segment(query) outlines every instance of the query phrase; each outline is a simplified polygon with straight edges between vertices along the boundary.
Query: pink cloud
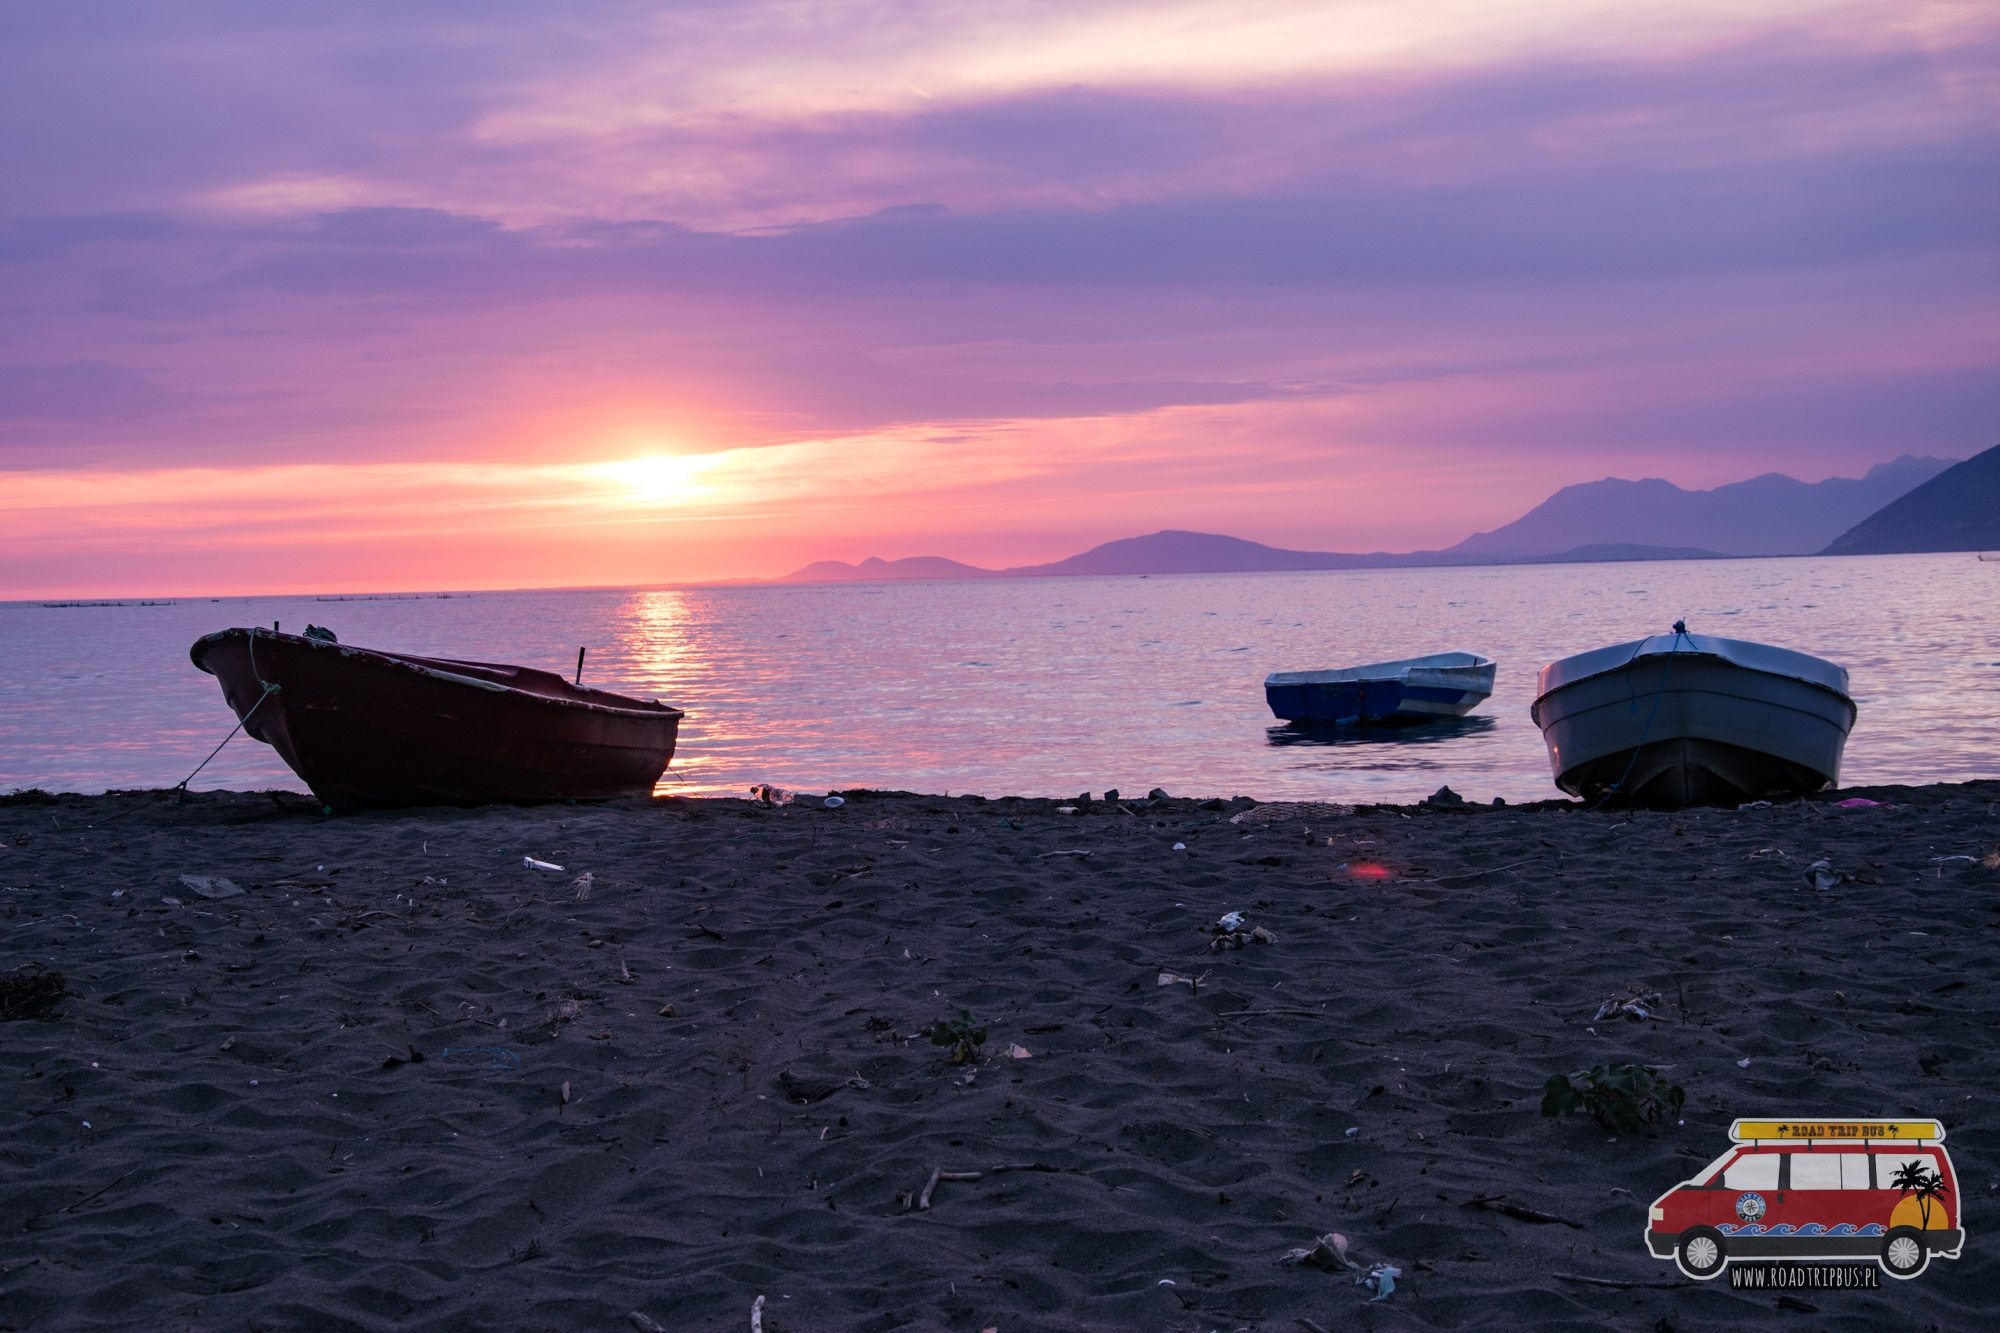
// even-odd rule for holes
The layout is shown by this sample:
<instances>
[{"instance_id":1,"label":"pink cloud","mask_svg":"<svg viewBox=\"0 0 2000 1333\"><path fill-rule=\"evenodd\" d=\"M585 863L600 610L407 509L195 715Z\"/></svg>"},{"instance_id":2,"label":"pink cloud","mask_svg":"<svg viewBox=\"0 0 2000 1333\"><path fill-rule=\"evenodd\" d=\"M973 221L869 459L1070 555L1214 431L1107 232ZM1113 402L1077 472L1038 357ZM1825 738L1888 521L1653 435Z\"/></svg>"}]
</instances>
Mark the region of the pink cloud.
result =
<instances>
[{"instance_id":1,"label":"pink cloud","mask_svg":"<svg viewBox=\"0 0 2000 1333\"><path fill-rule=\"evenodd\" d=\"M0 176L21 187L0 211L0 477L14 497L0 555L16 589L234 578L254 552L258 579L616 582L774 573L821 556L928 554L1018 564L1162 526L1217 529L1293 547L1410 550L1509 520L1558 485L1618 471L1709 485L1755 470L1853 474L1903 451L1964 455L1991 443L1999 413L2000 23L1980 8L1801 2L1772 6L1686 5L1585 25L1572 5L1495 6L1041 5L1035 11L832 3L753 11L726 4L568 12L501 4L474 28L422 6L172 11L137 5L109 24L49 9L9 12L0 115L49 128L0 143ZM738 498L669 520L602 511L562 468L656 453L728 456Z\"/></svg>"}]
</instances>

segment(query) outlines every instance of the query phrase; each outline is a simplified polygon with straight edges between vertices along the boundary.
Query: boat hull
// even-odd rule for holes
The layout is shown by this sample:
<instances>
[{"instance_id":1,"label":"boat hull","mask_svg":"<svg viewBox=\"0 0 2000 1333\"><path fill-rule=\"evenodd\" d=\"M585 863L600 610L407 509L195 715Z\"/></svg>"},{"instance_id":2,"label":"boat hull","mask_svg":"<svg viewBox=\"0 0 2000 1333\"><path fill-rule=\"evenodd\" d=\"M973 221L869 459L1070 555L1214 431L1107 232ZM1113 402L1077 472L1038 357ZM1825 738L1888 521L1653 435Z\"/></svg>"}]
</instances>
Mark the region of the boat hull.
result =
<instances>
[{"instance_id":1,"label":"boat hull","mask_svg":"<svg viewBox=\"0 0 2000 1333\"><path fill-rule=\"evenodd\" d=\"M1545 690L1530 710L1544 735L1557 787L1588 800L1615 798L1623 804L1668 809L1797 796L1834 786L1856 709L1844 691L1845 672L1831 663L1759 645L1683 635L1681 648L1629 645L1552 664L1544 673ZM1596 665L1635 648L1621 664L1565 673L1567 664Z\"/></svg>"},{"instance_id":2,"label":"boat hull","mask_svg":"<svg viewBox=\"0 0 2000 1333\"><path fill-rule=\"evenodd\" d=\"M665 705L575 686L552 673L512 666L409 657L261 630L230 629L195 642L189 654L197 667L214 675L248 735L269 744L324 804L339 809L608 799L650 793L673 754L682 713Z\"/></svg>"},{"instance_id":3,"label":"boat hull","mask_svg":"<svg viewBox=\"0 0 2000 1333\"><path fill-rule=\"evenodd\" d=\"M1491 695L1495 670L1493 662L1470 653L1451 653L1330 671L1274 673L1264 682L1267 702L1275 716L1294 725L1334 725L1356 723L1408 723L1462 717Z\"/></svg>"}]
</instances>

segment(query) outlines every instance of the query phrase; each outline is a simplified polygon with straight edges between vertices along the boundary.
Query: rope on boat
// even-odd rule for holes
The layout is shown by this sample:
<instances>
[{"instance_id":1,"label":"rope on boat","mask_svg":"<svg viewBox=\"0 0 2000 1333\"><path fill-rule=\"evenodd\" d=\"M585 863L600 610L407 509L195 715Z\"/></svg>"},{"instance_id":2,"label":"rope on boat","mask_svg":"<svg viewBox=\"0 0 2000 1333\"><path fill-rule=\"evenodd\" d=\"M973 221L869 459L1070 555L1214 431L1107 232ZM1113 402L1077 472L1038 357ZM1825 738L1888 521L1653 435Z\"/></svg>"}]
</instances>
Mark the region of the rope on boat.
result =
<instances>
[{"instance_id":1,"label":"rope on boat","mask_svg":"<svg viewBox=\"0 0 2000 1333\"><path fill-rule=\"evenodd\" d=\"M1674 659L1681 651L1681 643L1685 639L1691 640L1683 620L1677 620L1673 626L1674 640L1669 650L1661 682L1654 693L1652 706L1623 773L1587 810L1593 811L1602 807L1614 797L1622 794L1623 785L1630 776L1645 745L1670 682ZM1628 661L1635 660L1644 649L1643 639Z\"/></svg>"},{"instance_id":2,"label":"rope on boat","mask_svg":"<svg viewBox=\"0 0 2000 1333\"><path fill-rule=\"evenodd\" d=\"M221 751L270 697L280 691L280 685L263 680L256 667L254 642L257 630L252 626L248 632L248 654L253 677L262 688L262 694L254 704L241 715L237 724L196 768L174 788L179 794L178 804L184 804L189 784Z\"/></svg>"}]
</instances>

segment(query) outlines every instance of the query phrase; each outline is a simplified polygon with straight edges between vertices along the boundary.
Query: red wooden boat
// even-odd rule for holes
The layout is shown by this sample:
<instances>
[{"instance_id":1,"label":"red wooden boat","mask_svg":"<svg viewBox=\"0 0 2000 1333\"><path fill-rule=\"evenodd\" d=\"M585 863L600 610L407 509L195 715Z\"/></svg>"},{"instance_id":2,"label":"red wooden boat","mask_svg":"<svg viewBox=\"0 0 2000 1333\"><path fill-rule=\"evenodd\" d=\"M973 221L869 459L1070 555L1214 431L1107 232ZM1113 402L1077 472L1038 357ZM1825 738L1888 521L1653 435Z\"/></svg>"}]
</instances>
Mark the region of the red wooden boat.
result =
<instances>
[{"instance_id":1,"label":"red wooden boat","mask_svg":"<svg viewBox=\"0 0 2000 1333\"><path fill-rule=\"evenodd\" d=\"M216 677L249 736L271 745L325 805L340 808L603 799L650 793L674 753L681 710L573 684L556 674L518 666L409 656L261 629L232 628L202 637L189 650L194 665Z\"/></svg>"}]
</instances>

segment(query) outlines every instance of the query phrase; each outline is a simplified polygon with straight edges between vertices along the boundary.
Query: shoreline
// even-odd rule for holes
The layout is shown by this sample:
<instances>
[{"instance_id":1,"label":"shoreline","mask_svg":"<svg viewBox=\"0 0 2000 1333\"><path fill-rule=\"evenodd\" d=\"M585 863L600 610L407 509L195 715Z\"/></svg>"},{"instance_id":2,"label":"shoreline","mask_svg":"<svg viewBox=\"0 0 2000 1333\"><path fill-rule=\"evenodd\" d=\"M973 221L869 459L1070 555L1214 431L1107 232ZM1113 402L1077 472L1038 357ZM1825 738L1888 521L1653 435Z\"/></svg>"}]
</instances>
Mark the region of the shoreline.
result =
<instances>
[{"instance_id":1,"label":"shoreline","mask_svg":"<svg viewBox=\"0 0 2000 1333\"><path fill-rule=\"evenodd\" d=\"M964 564L972 573L952 574L796 577L797 572L771 576L744 576L688 582L531 585L459 588L442 590L366 589L303 591L100 593L63 592L0 598L0 608L72 609L263 601L334 602L451 600L517 594L691 591L926 583L986 582L995 580L1208 578L1271 574L1330 574L1533 567L1547 565L1609 565L1766 560L1781 561L1910 556L1972 556L1988 561L1985 549L1970 547L1920 551L1735 553L1693 548L1591 543L1560 552L1531 555L1450 555L1445 551L1349 553L1323 552L1304 553L1354 562L1304 567L1276 564L1265 567L1204 569L1170 568L1050 572L1043 565L993 570ZM857 565L837 559L821 559L807 565ZM1088 550L1046 563L1058 564L1092 553Z\"/></svg>"},{"instance_id":2,"label":"shoreline","mask_svg":"<svg viewBox=\"0 0 2000 1333\"><path fill-rule=\"evenodd\" d=\"M2000 780L1856 788L1759 809L1628 813L1561 801L1452 808L1180 798L1104 803L846 791L842 807L673 796L603 804L321 815L302 796L220 792L0 797L0 926L10 977L62 972L66 994L43 1015L0 1021L8 1085L0 1205L0 1323L23 1327L226 1327L625 1327L635 1311L668 1328L744 1327L759 1295L767 1329L1295 1329L1303 1325L1720 1327L1811 1318L1814 1327L1971 1326L2000 1298L2000 1245L1983 1242L2000 1175L2000 857ZM1687 1280L1644 1248L1645 1205L1724 1149L1733 1118L1763 1114L1934 1116L1946 1123L1967 1213L1965 1254L1879 1291L1740 1292ZM1549 1076L1627 1060L1660 1068L1688 1094L1679 1120L1625 1136L1538 1111ZM1348 1274L1279 1261L1337 1230L1359 1262L1404 1272L1379 1309ZM1603 1001L1636 989L1663 995L1654 1017L1594 1019ZM1244 915L1242 947L1216 947L1224 913ZM984 1036L957 1064L937 1031Z\"/></svg>"}]
</instances>

